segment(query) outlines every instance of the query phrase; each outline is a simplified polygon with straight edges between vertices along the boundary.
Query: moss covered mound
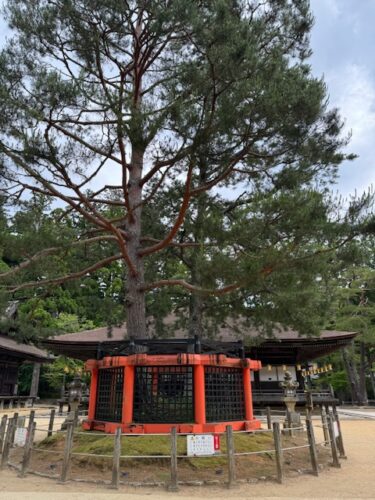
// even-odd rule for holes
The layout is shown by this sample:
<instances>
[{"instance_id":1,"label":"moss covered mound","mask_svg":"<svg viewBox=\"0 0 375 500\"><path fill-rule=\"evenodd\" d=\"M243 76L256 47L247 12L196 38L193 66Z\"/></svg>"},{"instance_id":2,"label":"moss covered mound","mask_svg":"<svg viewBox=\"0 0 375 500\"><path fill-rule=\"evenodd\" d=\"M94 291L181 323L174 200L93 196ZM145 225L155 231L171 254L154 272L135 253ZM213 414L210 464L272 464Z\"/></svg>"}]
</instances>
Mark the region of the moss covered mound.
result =
<instances>
[{"instance_id":1,"label":"moss covered mound","mask_svg":"<svg viewBox=\"0 0 375 500\"><path fill-rule=\"evenodd\" d=\"M129 466L142 466L148 463L164 463L169 458L170 450L170 436L152 436L148 435L140 436L123 435L121 441L121 455L129 458L123 458ZM88 431L75 434L73 444L73 453L86 454L91 456L75 455L75 459L82 464L87 462L96 463L106 463L110 468L114 447L114 436L102 435ZM273 450L273 445L272 433L234 433L235 450L240 453ZM225 465L227 460L225 456L219 456L226 453L226 442L225 435L221 435L219 455L207 458L194 458L188 457L183 461L195 468L215 468L221 465ZM65 433L57 433L37 444L39 449L54 450L63 450L65 441ZM182 456L187 454L187 441L186 436L177 436L178 454ZM129 457L150 455L156 458L143 458L142 460ZM264 455L269 459L273 457L271 452Z\"/></svg>"}]
</instances>

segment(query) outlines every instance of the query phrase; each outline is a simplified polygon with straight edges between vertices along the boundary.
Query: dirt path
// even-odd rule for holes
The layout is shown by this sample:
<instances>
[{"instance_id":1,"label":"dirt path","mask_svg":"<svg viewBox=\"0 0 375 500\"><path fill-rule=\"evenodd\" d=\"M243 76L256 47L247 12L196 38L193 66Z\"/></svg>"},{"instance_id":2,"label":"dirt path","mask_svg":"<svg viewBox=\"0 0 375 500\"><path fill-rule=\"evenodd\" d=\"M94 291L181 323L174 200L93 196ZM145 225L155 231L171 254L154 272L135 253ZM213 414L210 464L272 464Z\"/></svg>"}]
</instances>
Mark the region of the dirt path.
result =
<instances>
[{"instance_id":1,"label":"dirt path","mask_svg":"<svg viewBox=\"0 0 375 500\"><path fill-rule=\"evenodd\" d=\"M29 476L24 479L19 479L14 472L8 470L0 472L0 500L105 500L141 500L148 499L155 500L180 498L184 500L201 500L209 498L258 499L275 499L279 498L296 499L355 499L359 498L375 499L375 421L359 420L354 421L343 420L342 425L346 451L349 457L347 461L342 461L342 469L330 469L322 472L318 478L306 475L287 479L283 485L268 483L263 483L244 485L231 490L223 488L182 488L179 493L167 493L160 489L147 489L131 490L123 488L117 492L109 490L102 486L97 486L80 483L69 483L65 485L59 485L54 481L33 476Z\"/></svg>"}]
</instances>

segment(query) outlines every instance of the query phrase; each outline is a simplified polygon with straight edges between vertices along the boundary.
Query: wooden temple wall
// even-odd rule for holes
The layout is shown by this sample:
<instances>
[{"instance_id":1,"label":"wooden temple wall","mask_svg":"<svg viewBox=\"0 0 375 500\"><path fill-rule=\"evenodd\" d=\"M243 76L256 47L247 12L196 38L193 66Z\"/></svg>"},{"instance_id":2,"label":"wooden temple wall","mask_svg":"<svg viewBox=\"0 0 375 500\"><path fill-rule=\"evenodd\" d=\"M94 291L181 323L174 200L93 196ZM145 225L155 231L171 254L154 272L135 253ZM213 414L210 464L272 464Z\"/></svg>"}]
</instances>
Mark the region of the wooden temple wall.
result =
<instances>
[{"instance_id":1,"label":"wooden temple wall","mask_svg":"<svg viewBox=\"0 0 375 500\"><path fill-rule=\"evenodd\" d=\"M17 390L18 371L19 367L19 362L15 361L11 361L8 359L0 358L0 396L11 396L16 394Z\"/></svg>"}]
</instances>

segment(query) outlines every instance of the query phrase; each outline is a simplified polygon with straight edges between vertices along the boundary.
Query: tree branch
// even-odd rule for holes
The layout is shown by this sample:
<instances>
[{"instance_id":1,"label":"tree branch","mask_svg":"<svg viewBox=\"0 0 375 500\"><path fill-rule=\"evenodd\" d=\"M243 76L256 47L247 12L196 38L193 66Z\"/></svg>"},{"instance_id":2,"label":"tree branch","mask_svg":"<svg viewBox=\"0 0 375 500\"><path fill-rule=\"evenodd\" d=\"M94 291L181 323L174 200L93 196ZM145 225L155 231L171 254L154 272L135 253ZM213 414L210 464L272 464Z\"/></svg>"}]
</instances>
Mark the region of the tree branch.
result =
<instances>
[{"instance_id":1,"label":"tree branch","mask_svg":"<svg viewBox=\"0 0 375 500\"><path fill-rule=\"evenodd\" d=\"M167 279L165 280L161 280L146 284L142 287L142 291L148 291L157 288L168 286L177 286L182 287L192 292L204 295L213 295L218 296L226 294L234 291L240 288L243 285L239 283L234 283L218 289L208 289L193 285L189 283L182 279Z\"/></svg>"},{"instance_id":2,"label":"tree branch","mask_svg":"<svg viewBox=\"0 0 375 500\"><path fill-rule=\"evenodd\" d=\"M3 279L13 275L22 270L28 267L33 263L36 262L42 258L59 252L59 251L68 250L73 247L75 247L86 244L91 244L100 241L113 240L117 241L117 237L110 235L104 235L78 241L69 245L69 248L61 247L52 247L40 251L35 254L30 258L18 265L3 273L0 273L0 279Z\"/></svg>"},{"instance_id":3,"label":"tree branch","mask_svg":"<svg viewBox=\"0 0 375 500\"><path fill-rule=\"evenodd\" d=\"M119 260L124 256L120 253L102 260L82 270L74 273L57 278L35 281L24 283L20 285L13 288L9 288L6 290L10 293L14 293L21 290L26 289L43 286L52 285L57 285L69 281L74 280L99 269L117 260Z\"/></svg>"},{"instance_id":4,"label":"tree branch","mask_svg":"<svg viewBox=\"0 0 375 500\"><path fill-rule=\"evenodd\" d=\"M165 238L165 239L154 245L146 248L139 251L139 255L142 256L148 255L164 248L169 245L177 233L184 220L186 212L189 206L189 202L191 197L190 191L193 168L190 164L186 180L185 190L181 206L176 220L172 228L169 233Z\"/></svg>"}]
</instances>

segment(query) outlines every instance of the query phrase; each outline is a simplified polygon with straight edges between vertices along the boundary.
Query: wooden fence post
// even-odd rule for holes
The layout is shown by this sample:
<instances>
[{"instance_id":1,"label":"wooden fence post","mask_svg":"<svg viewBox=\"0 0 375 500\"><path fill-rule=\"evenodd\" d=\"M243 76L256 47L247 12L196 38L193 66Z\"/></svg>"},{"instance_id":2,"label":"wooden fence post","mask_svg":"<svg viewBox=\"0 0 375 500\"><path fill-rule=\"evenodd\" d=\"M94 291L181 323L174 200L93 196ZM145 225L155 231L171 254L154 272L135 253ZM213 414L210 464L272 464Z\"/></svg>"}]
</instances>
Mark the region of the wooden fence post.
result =
<instances>
[{"instance_id":1,"label":"wooden fence post","mask_svg":"<svg viewBox=\"0 0 375 500\"><path fill-rule=\"evenodd\" d=\"M61 474L60 481L62 483L66 482L69 474L72 449L73 443L73 439L74 429L73 422L69 421L67 424L65 444L64 450L64 454Z\"/></svg>"},{"instance_id":2,"label":"wooden fence post","mask_svg":"<svg viewBox=\"0 0 375 500\"><path fill-rule=\"evenodd\" d=\"M275 449L276 463L277 475L277 479L280 484L283 482L283 455L281 439L280 425L279 422L274 422L273 425L273 433Z\"/></svg>"},{"instance_id":3,"label":"wooden fence post","mask_svg":"<svg viewBox=\"0 0 375 500\"><path fill-rule=\"evenodd\" d=\"M337 410L336 405L334 405L333 410L334 421L335 421L337 426L338 432L337 443L338 449L340 456L340 458L345 459L347 458L344 447L342 433L341 425L339 417Z\"/></svg>"},{"instance_id":4,"label":"wooden fence post","mask_svg":"<svg viewBox=\"0 0 375 500\"><path fill-rule=\"evenodd\" d=\"M11 438L10 446L13 446L15 437L15 434L17 429L18 419L19 415L17 411L13 416L13 428Z\"/></svg>"},{"instance_id":5,"label":"wooden fence post","mask_svg":"<svg viewBox=\"0 0 375 500\"><path fill-rule=\"evenodd\" d=\"M333 421L330 414L327 417L329 434L331 447L332 457L333 462L332 465L337 468L341 467L340 461L339 463L338 453L335 434L333 423Z\"/></svg>"},{"instance_id":6,"label":"wooden fence post","mask_svg":"<svg viewBox=\"0 0 375 500\"><path fill-rule=\"evenodd\" d=\"M1 462L0 468L3 469L7 466L11 444L12 435L13 433L13 429L14 425L13 418L9 418L11 419L8 419L8 424L2 453Z\"/></svg>"},{"instance_id":7,"label":"wooden fence post","mask_svg":"<svg viewBox=\"0 0 375 500\"><path fill-rule=\"evenodd\" d=\"M321 418L323 429L323 431L325 443L329 443L329 435L327 418L327 414L324 406L322 404L321 409Z\"/></svg>"},{"instance_id":8,"label":"wooden fence post","mask_svg":"<svg viewBox=\"0 0 375 500\"><path fill-rule=\"evenodd\" d=\"M270 429L272 428L272 423L271 410L269 406L266 407L267 421L267 428Z\"/></svg>"},{"instance_id":9,"label":"wooden fence post","mask_svg":"<svg viewBox=\"0 0 375 500\"><path fill-rule=\"evenodd\" d=\"M7 415L4 415L1 420L0 429L0 454L2 454L3 450L4 441L6 428L7 424Z\"/></svg>"},{"instance_id":10,"label":"wooden fence post","mask_svg":"<svg viewBox=\"0 0 375 500\"><path fill-rule=\"evenodd\" d=\"M30 430L35 419L35 410L31 410L29 416L28 426L28 430Z\"/></svg>"},{"instance_id":11,"label":"wooden fence post","mask_svg":"<svg viewBox=\"0 0 375 500\"><path fill-rule=\"evenodd\" d=\"M233 429L231 425L227 425L226 428L226 440L227 448L228 470L228 488L234 487L236 479L235 460L235 455L233 433Z\"/></svg>"},{"instance_id":12,"label":"wooden fence post","mask_svg":"<svg viewBox=\"0 0 375 500\"><path fill-rule=\"evenodd\" d=\"M174 426L171 430L171 479L170 484L169 484L167 489L170 491L174 491L175 492L179 491L178 485L177 468L177 431L175 427Z\"/></svg>"},{"instance_id":13,"label":"wooden fence post","mask_svg":"<svg viewBox=\"0 0 375 500\"><path fill-rule=\"evenodd\" d=\"M26 474L29 467L31 455L32 447L33 445L36 426L36 422L33 421L29 426L26 441L24 448L24 453L21 468L21 470L19 474L19 477L25 477Z\"/></svg>"},{"instance_id":14,"label":"wooden fence post","mask_svg":"<svg viewBox=\"0 0 375 500\"><path fill-rule=\"evenodd\" d=\"M307 434L309 445L310 456L313 474L317 476L319 475L318 461L316 445L314 431L311 416L307 414L306 419L306 426Z\"/></svg>"},{"instance_id":15,"label":"wooden fence post","mask_svg":"<svg viewBox=\"0 0 375 500\"><path fill-rule=\"evenodd\" d=\"M47 437L51 437L53 432L54 421L55 417L55 412L56 410L54 408L52 409L51 410L49 422Z\"/></svg>"},{"instance_id":16,"label":"wooden fence post","mask_svg":"<svg viewBox=\"0 0 375 500\"><path fill-rule=\"evenodd\" d=\"M118 489L119 487L120 466L121 446L121 426L116 429L114 444L113 464L112 467L112 476L111 489Z\"/></svg>"}]
</instances>

